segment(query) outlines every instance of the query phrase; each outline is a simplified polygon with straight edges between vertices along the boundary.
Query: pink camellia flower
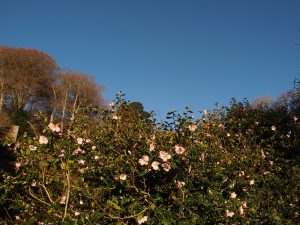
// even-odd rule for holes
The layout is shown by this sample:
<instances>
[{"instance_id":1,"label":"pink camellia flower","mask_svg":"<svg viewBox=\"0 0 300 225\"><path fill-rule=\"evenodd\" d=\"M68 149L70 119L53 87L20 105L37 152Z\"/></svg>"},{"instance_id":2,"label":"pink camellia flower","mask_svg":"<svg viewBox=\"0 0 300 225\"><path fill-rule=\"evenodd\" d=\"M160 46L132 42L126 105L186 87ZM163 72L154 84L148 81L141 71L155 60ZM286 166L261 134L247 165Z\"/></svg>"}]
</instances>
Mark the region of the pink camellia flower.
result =
<instances>
[{"instance_id":1,"label":"pink camellia flower","mask_svg":"<svg viewBox=\"0 0 300 225\"><path fill-rule=\"evenodd\" d=\"M142 224L148 220L148 218L149 217L145 216L139 219L137 219L138 224Z\"/></svg>"},{"instance_id":2,"label":"pink camellia flower","mask_svg":"<svg viewBox=\"0 0 300 225\"><path fill-rule=\"evenodd\" d=\"M162 167L167 173L171 168L171 167L169 163L164 163L163 162Z\"/></svg>"},{"instance_id":3,"label":"pink camellia flower","mask_svg":"<svg viewBox=\"0 0 300 225\"><path fill-rule=\"evenodd\" d=\"M75 216L79 216L80 214L80 212L76 211L74 213Z\"/></svg>"},{"instance_id":4,"label":"pink camellia flower","mask_svg":"<svg viewBox=\"0 0 300 225\"><path fill-rule=\"evenodd\" d=\"M143 155L143 157L139 159L139 160L140 165L144 166L142 165L148 165L149 159L150 158L146 155Z\"/></svg>"},{"instance_id":5,"label":"pink camellia flower","mask_svg":"<svg viewBox=\"0 0 300 225\"><path fill-rule=\"evenodd\" d=\"M149 147L149 148L150 151L154 151L155 150L155 146L154 143L151 143Z\"/></svg>"},{"instance_id":6,"label":"pink camellia flower","mask_svg":"<svg viewBox=\"0 0 300 225\"><path fill-rule=\"evenodd\" d=\"M164 151L160 151L159 154L160 154L160 158L165 162L167 162L171 157L172 156L168 153Z\"/></svg>"},{"instance_id":7,"label":"pink camellia flower","mask_svg":"<svg viewBox=\"0 0 300 225\"><path fill-rule=\"evenodd\" d=\"M59 124L55 124L51 123L47 126L51 129L49 130L52 130L54 132L60 132L61 128L60 130Z\"/></svg>"},{"instance_id":8,"label":"pink camellia flower","mask_svg":"<svg viewBox=\"0 0 300 225\"><path fill-rule=\"evenodd\" d=\"M271 128L272 131L276 131L276 126L273 125Z\"/></svg>"},{"instance_id":9,"label":"pink camellia flower","mask_svg":"<svg viewBox=\"0 0 300 225\"><path fill-rule=\"evenodd\" d=\"M84 144L83 143L83 138L79 138L81 137L77 138L77 143L80 145Z\"/></svg>"},{"instance_id":10,"label":"pink camellia flower","mask_svg":"<svg viewBox=\"0 0 300 225\"><path fill-rule=\"evenodd\" d=\"M233 217L234 216L234 212L227 210L225 210L225 216L228 217Z\"/></svg>"},{"instance_id":11,"label":"pink camellia flower","mask_svg":"<svg viewBox=\"0 0 300 225\"><path fill-rule=\"evenodd\" d=\"M186 149L178 145L175 145L175 150L176 154L178 154L179 155L184 153Z\"/></svg>"},{"instance_id":12,"label":"pink camellia flower","mask_svg":"<svg viewBox=\"0 0 300 225\"><path fill-rule=\"evenodd\" d=\"M15 168L18 169L21 167L21 163L15 163Z\"/></svg>"},{"instance_id":13,"label":"pink camellia flower","mask_svg":"<svg viewBox=\"0 0 300 225\"><path fill-rule=\"evenodd\" d=\"M298 119L295 115L293 118L294 122L297 122L298 120Z\"/></svg>"},{"instance_id":14,"label":"pink camellia flower","mask_svg":"<svg viewBox=\"0 0 300 225\"><path fill-rule=\"evenodd\" d=\"M48 141L47 137L43 136L40 136L39 139L39 143L42 144L47 144L48 142Z\"/></svg>"},{"instance_id":15,"label":"pink camellia flower","mask_svg":"<svg viewBox=\"0 0 300 225\"><path fill-rule=\"evenodd\" d=\"M231 193L231 198L235 199L237 196L238 195L234 192Z\"/></svg>"},{"instance_id":16,"label":"pink camellia flower","mask_svg":"<svg viewBox=\"0 0 300 225\"><path fill-rule=\"evenodd\" d=\"M156 161L153 161L151 165L154 171L155 170L159 170L159 165L160 163Z\"/></svg>"},{"instance_id":17,"label":"pink camellia flower","mask_svg":"<svg viewBox=\"0 0 300 225\"><path fill-rule=\"evenodd\" d=\"M254 185L255 182L254 179L251 179L249 182L250 185Z\"/></svg>"},{"instance_id":18,"label":"pink camellia flower","mask_svg":"<svg viewBox=\"0 0 300 225\"><path fill-rule=\"evenodd\" d=\"M239 205L238 210L239 215L243 216L244 214L244 210L242 206L240 206Z\"/></svg>"},{"instance_id":19,"label":"pink camellia flower","mask_svg":"<svg viewBox=\"0 0 300 225\"><path fill-rule=\"evenodd\" d=\"M189 130L193 132L194 131L197 129L197 125L195 124L190 124L188 128L189 128Z\"/></svg>"},{"instance_id":20,"label":"pink camellia flower","mask_svg":"<svg viewBox=\"0 0 300 225\"><path fill-rule=\"evenodd\" d=\"M92 146L92 150L96 150L97 147L96 146Z\"/></svg>"},{"instance_id":21,"label":"pink camellia flower","mask_svg":"<svg viewBox=\"0 0 300 225\"><path fill-rule=\"evenodd\" d=\"M121 174L119 178L121 180L126 180L127 179L127 175L125 174Z\"/></svg>"}]
</instances>

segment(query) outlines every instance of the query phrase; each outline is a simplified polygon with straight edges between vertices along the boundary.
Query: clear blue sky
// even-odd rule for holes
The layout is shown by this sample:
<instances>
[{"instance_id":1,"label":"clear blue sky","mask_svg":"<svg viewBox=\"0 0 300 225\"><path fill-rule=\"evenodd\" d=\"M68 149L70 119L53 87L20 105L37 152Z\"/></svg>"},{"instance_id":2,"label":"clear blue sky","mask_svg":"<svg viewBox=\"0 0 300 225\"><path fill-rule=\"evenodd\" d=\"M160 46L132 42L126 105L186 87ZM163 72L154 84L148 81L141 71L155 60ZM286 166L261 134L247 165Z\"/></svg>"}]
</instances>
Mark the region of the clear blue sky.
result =
<instances>
[{"instance_id":1,"label":"clear blue sky","mask_svg":"<svg viewBox=\"0 0 300 225\"><path fill-rule=\"evenodd\" d=\"M95 77L97 82L106 86L104 98L111 100L119 90L125 93L129 100L142 102L148 111L153 110L163 117L166 112L174 108L181 111L188 105L195 111L212 107L216 101L226 105L232 97L253 99L260 96L276 97L281 93L291 88L295 76L300 73L300 46L294 45L300 42L300 1L296 0L186 0L75 0L22 0L18 1L2 0L0 4L0 45L39 49L51 55L57 62L59 66L86 73Z\"/></svg>"}]
</instances>

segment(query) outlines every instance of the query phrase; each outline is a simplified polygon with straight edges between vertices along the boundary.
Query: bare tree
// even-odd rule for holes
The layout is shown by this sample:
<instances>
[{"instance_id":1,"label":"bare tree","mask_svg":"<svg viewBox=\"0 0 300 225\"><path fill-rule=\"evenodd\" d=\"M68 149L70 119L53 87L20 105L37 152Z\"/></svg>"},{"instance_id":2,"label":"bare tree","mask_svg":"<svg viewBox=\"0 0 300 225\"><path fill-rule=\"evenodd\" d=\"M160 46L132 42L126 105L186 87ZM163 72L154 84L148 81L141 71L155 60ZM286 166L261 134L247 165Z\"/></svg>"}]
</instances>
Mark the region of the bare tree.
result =
<instances>
[{"instance_id":1,"label":"bare tree","mask_svg":"<svg viewBox=\"0 0 300 225\"><path fill-rule=\"evenodd\" d=\"M1 63L1 70L2 86L0 85L0 89L1 93L5 93L5 98L3 97L5 104L10 106L12 110L24 110L27 105L37 103L39 99L47 97L50 92L51 83L53 79L52 76L55 72L57 68L55 61L48 55L42 52L32 49L0 47Z\"/></svg>"},{"instance_id":2,"label":"bare tree","mask_svg":"<svg viewBox=\"0 0 300 225\"><path fill-rule=\"evenodd\" d=\"M63 131L64 125L64 120L68 118L69 119L73 119L78 112L83 108L89 106L104 106L104 101L102 95L101 95L104 89L102 86L98 85L94 82L93 78L83 73L77 72L73 72L69 70L62 70L57 76L55 81L52 85L52 111L51 115L50 120L53 121L55 117L60 117L61 128Z\"/></svg>"}]
</instances>

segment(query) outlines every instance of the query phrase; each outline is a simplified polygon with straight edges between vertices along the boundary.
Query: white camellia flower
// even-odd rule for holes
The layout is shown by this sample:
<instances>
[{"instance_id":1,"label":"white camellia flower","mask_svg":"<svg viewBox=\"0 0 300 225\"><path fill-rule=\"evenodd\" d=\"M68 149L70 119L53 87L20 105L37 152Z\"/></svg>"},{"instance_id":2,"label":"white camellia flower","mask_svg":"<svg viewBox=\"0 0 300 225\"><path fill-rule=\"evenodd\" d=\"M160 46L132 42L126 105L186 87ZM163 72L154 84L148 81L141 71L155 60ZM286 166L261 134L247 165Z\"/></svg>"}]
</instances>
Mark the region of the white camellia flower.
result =
<instances>
[{"instance_id":1,"label":"white camellia flower","mask_svg":"<svg viewBox=\"0 0 300 225\"><path fill-rule=\"evenodd\" d=\"M197 125L195 124L190 124L188 128L189 128L190 131L195 131L197 129Z\"/></svg>"},{"instance_id":2,"label":"white camellia flower","mask_svg":"<svg viewBox=\"0 0 300 225\"><path fill-rule=\"evenodd\" d=\"M56 132L60 132L61 128L60 130L59 124L55 124L51 123L47 126L49 127L51 131Z\"/></svg>"},{"instance_id":3,"label":"white camellia flower","mask_svg":"<svg viewBox=\"0 0 300 225\"><path fill-rule=\"evenodd\" d=\"M125 174L121 174L119 178L121 180L126 180L127 179L127 175Z\"/></svg>"},{"instance_id":4,"label":"white camellia flower","mask_svg":"<svg viewBox=\"0 0 300 225\"><path fill-rule=\"evenodd\" d=\"M171 157L172 156L168 153L164 151L161 151L159 152L160 156L159 157L165 162L167 162Z\"/></svg>"},{"instance_id":5,"label":"white camellia flower","mask_svg":"<svg viewBox=\"0 0 300 225\"><path fill-rule=\"evenodd\" d=\"M139 160L140 165L144 166L142 165L148 165L149 159L150 158L146 155L143 155L143 157L139 159Z\"/></svg>"},{"instance_id":6,"label":"white camellia flower","mask_svg":"<svg viewBox=\"0 0 300 225\"><path fill-rule=\"evenodd\" d=\"M83 138L79 138L81 137L77 138L77 143L80 145L84 144L83 143Z\"/></svg>"},{"instance_id":7,"label":"white camellia flower","mask_svg":"<svg viewBox=\"0 0 300 225\"><path fill-rule=\"evenodd\" d=\"M225 210L225 216L228 217L233 217L234 216L234 212L227 210Z\"/></svg>"},{"instance_id":8,"label":"white camellia flower","mask_svg":"<svg viewBox=\"0 0 300 225\"><path fill-rule=\"evenodd\" d=\"M153 161L151 165L154 171L155 170L159 170L159 165L160 163L156 161Z\"/></svg>"},{"instance_id":9,"label":"white camellia flower","mask_svg":"<svg viewBox=\"0 0 300 225\"><path fill-rule=\"evenodd\" d=\"M181 155L179 154L183 154L186 150L186 149L178 145L175 145L175 150L176 154Z\"/></svg>"},{"instance_id":10,"label":"white camellia flower","mask_svg":"<svg viewBox=\"0 0 300 225\"><path fill-rule=\"evenodd\" d=\"M47 144L48 142L48 141L47 137L43 136L40 136L39 139L39 143L42 144Z\"/></svg>"},{"instance_id":11,"label":"white camellia flower","mask_svg":"<svg viewBox=\"0 0 300 225\"><path fill-rule=\"evenodd\" d=\"M254 179L251 179L249 182L250 185L254 185L255 182Z\"/></svg>"},{"instance_id":12,"label":"white camellia flower","mask_svg":"<svg viewBox=\"0 0 300 225\"><path fill-rule=\"evenodd\" d=\"M238 209L239 215L243 216L244 214L244 210L242 206L239 206Z\"/></svg>"},{"instance_id":13,"label":"white camellia flower","mask_svg":"<svg viewBox=\"0 0 300 225\"><path fill-rule=\"evenodd\" d=\"M276 126L273 125L271 128L272 131L276 131Z\"/></svg>"},{"instance_id":14,"label":"white camellia flower","mask_svg":"<svg viewBox=\"0 0 300 225\"><path fill-rule=\"evenodd\" d=\"M80 160L78 161L80 165L84 165L85 163L85 161L84 160Z\"/></svg>"},{"instance_id":15,"label":"white camellia flower","mask_svg":"<svg viewBox=\"0 0 300 225\"><path fill-rule=\"evenodd\" d=\"M171 168L171 167L169 163L163 163L162 165L163 171L164 169L167 173Z\"/></svg>"},{"instance_id":16,"label":"white camellia flower","mask_svg":"<svg viewBox=\"0 0 300 225\"><path fill-rule=\"evenodd\" d=\"M146 216L143 217L137 220L138 224L141 224L147 221L148 219L148 217Z\"/></svg>"},{"instance_id":17,"label":"white camellia flower","mask_svg":"<svg viewBox=\"0 0 300 225\"><path fill-rule=\"evenodd\" d=\"M32 151L38 150L37 149L37 147L32 145L29 145L29 149Z\"/></svg>"},{"instance_id":18,"label":"white camellia flower","mask_svg":"<svg viewBox=\"0 0 300 225\"><path fill-rule=\"evenodd\" d=\"M149 149L150 151L154 151L155 150L155 146L154 143L151 143Z\"/></svg>"},{"instance_id":19,"label":"white camellia flower","mask_svg":"<svg viewBox=\"0 0 300 225\"><path fill-rule=\"evenodd\" d=\"M80 212L76 211L74 213L75 216L79 216L80 214Z\"/></svg>"},{"instance_id":20,"label":"white camellia flower","mask_svg":"<svg viewBox=\"0 0 300 225\"><path fill-rule=\"evenodd\" d=\"M231 193L231 198L235 199L237 196L238 195L234 192Z\"/></svg>"}]
</instances>

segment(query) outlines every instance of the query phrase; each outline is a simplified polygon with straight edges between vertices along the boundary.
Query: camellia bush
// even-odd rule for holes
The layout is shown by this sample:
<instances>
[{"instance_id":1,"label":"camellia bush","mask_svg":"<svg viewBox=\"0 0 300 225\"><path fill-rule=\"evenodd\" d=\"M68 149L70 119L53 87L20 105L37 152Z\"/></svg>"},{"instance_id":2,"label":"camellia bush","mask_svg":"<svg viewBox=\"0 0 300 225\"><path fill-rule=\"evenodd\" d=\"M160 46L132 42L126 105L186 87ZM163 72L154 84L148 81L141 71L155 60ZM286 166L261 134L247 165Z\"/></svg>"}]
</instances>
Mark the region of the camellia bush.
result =
<instances>
[{"instance_id":1,"label":"camellia bush","mask_svg":"<svg viewBox=\"0 0 300 225\"><path fill-rule=\"evenodd\" d=\"M287 157L286 151L292 150L295 137L294 131L299 125L296 117L276 117L277 121L271 119L267 121L263 110L254 111L246 104L233 102L231 107L216 109L212 111L203 111L198 119L194 119L193 113L187 108L185 113L179 114L174 111L168 113L166 122L143 118L137 111L132 111L127 102L119 95L110 110L89 109L77 115L69 124L65 132L61 133L59 124L49 123L48 118L39 114L40 125L45 127L42 133L35 136L23 136L15 146L15 153L17 158L15 174L2 173L0 188L0 208L4 208L1 218L3 223L11 224L298 224L300 217L300 166L296 158Z\"/></svg>"}]
</instances>

